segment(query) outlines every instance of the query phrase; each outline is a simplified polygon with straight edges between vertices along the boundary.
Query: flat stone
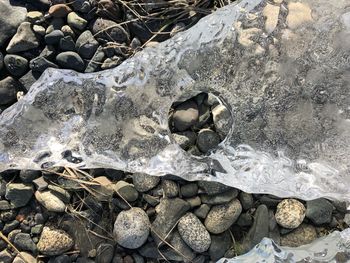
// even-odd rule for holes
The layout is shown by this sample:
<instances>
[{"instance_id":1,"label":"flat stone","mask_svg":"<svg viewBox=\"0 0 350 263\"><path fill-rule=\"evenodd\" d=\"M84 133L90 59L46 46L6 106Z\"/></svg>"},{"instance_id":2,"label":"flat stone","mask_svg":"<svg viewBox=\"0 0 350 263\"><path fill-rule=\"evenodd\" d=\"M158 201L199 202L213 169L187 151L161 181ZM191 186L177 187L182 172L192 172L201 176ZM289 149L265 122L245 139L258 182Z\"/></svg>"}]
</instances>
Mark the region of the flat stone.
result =
<instances>
[{"instance_id":1,"label":"flat stone","mask_svg":"<svg viewBox=\"0 0 350 263\"><path fill-rule=\"evenodd\" d=\"M101 18L97 18L92 24L91 26L91 30L93 34L98 41L102 43L112 42L121 43L128 43L130 38L130 37L127 31L121 26L117 23L111 20Z\"/></svg>"},{"instance_id":2,"label":"flat stone","mask_svg":"<svg viewBox=\"0 0 350 263\"><path fill-rule=\"evenodd\" d=\"M231 187L218 182L203 181L199 181L198 184L199 188L204 191L204 193L208 194L209 195L213 195L225 192L233 188Z\"/></svg>"},{"instance_id":3,"label":"flat stone","mask_svg":"<svg viewBox=\"0 0 350 263\"><path fill-rule=\"evenodd\" d=\"M15 35L13 36L6 49L7 53L16 53L25 51L33 49L38 47L39 46L39 42L34 33L29 22L24 22L19 25L19 26Z\"/></svg>"},{"instance_id":4,"label":"flat stone","mask_svg":"<svg viewBox=\"0 0 350 263\"><path fill-rule=\"evenodd\" d=\"M109 263L112 261L114 254L114 246L111 244L105 243L103 243L99 245L96 252L96 257L95 259L96 263Z\"/></svg>"},{"instance_id":5,"label":"flat stone","mask_svg":"<svg viewBox=\"0 0 350 263\"><path fill-rule=\"evenodd\" d=\"M231 247L232 243L232 239L229 232L227 231L217 235L211 235L211 244L208 251L210 256L211 260L215 262L222 258L225 254L227 250Z\"/></svg>"},{"instance_id":6,"label":"flat stone","mask_svg":"<svg viewBox=\"0 0 350 263\"><path fill-rule=\"evenodd\" d=\"M0 105L5 105L10 104L16 102L17 98L17 96L16 95L20 87L22 87L21 83L17 81L17 80L10 76L7 77L0 81L0 95L1 99L0 101Z\"/></svg>"},{"instance_id":7,"label":"flat stone","mask_svg":"<svg viewBox=\"0 0 350 263\"><path fill-rule=\"evenodd\" d=\"M198 185L195 183L189 183L182 186L181 185L180 191L182 196L188 198L188 197L192 197L196 195L197 195L198 191Z\"/></svg>"},{"instance_id":8,"label":"flat stone","mask_svg":"<svg viewBox=\"0 0 350 263\"><path fill-rule=\"evenodd\" d=\"M54 63L43 57L39 57L32 59L29 63L29 68L30 66L31 70L42 73L43 72L48 68L58 68L58 65Z\"/></svg>"},{"instance_id":9,"label":"flat stone","mask_svg":"<svg viewBox=\"0 0 350 263\"><path fill-rule=\"evenodd\" d=\"M67 52L63 52L57 55L56 60L59 65L64 68L71 69L82 72L83 71L85 67L84 62L80 56L76 53L71 51L65 51Z\"/></svg>"},{"instance_id":10,"label":"flat stone","mask_svg":"<svg viewBox=\"0 0 350 263\"><path fill-rule=\"evenodd\" d=\"M146 174L140 173L135 173L132 175L133 181L133 183L137 191L142 192L146 192L157 186L160 181L160 177L156 176L151 176Z\"/></svg>"},{"instance_id":11,"label":"flat stone","mask_svg":"<svg viewBox=\"0 0 350 263\"><path fill-rule=\"evenodd\" d=\"M311 201L307 201L306 206L306 217L312 221L315 225L328 224L331 222L332 218L332 213L334 208L332 204L326 199L322 198L318 199L316 199Z\"/></svg>"},{"instance_id":12,"label":"flat stone","mask_svg":"<svg viewBox=\"0 0 350 263\"><path fill-rule=\"evenodd\" d=\"M131 202L135 201L138 197L138 193L135 188L134 185L128 183L124 181L118 181L116 185L115 183L113 186L114 191L118 193L121 197L125 199L126 201Z\"/></svg>"},{"instance_id":13,"label":"flat stone","mask_svg":"<svg viewBox=\"0 0 350 263\"><path fill-rule=\"evenodd\" d=\"M238 218L242 211L242 207L239 201L240 200L235 199L225 204L212 206L212 207L207 216L205 220L205 226L209 232L215 234L219 234L225 231L230 228L230 227Z\"/></svg>"},{"instance_id":14,"label":"flat stone","mask_svg":"<svg viewBox=\"0 0 350 263\"><path fill-rule=\"evenodd\" d=\"M26 17L27 11L25 7L11 5L10 1L0 1L0 26L1 30L0 39L0 47L4 47L3 46L8 39L9 39L15 34L18 27L22 22L24 22Z\"/></svg>"},{"instance_id":15,"label":"flat stone","mask_svg":"<svg viewBox=\"0 0 350 263\"><path fill-rule=\"evenodd\" d=\"M68 5L64 4L57 4L52 6L51 6L48 12L52 17L58 18L65 17L71 12L72 12L71 8Z\"/></svg>"},{"instance_id":16,"label":"flat stone","mask_svg":"<svg viewBox=\"0 0 350 263\"><path fill-rule=\"evenodd\" d=\"M73 12L72 12L68 14L67 18L67 22L70 27L77 29L81 31L84 30L88 22L84 18L80 17L77 13Z\"/></svg>"},{"instance_id":17,"label":"flat stone","mask_svg":"<svg viewBox=\"0 0 350 263\"><path fill-rule=\"evenodd\" d=\"M161 183L161 184L163 191L164 195L167 197L172 198L177 196L179 192L179 188L176 182L175 181L163 179Z\"/></svg>"},{"instance_id":18,"label":"flat stone","mask_svg":"<svg viewBox=\"0 0 350 263\"><path fill-rule=\"evenodd\" d=\"M31 238L30 234L24 233L19 233L15 236L14 243L14 244L19 250L30 251L34 253L37 251L36 245Z\"/></svg>"},{"instance_id":19,"label":"flat stone","mask_svg":"<svg viewBox=\"0 0 350 263\"><path fill-rule=\"evenodd\" d=\"M19 183L11 183L7 185L6 191L5 198L10 201L13 206L18 207L22 207L26 205L29 201L33 195L33 187L30 185Z\"/></svg>"},{"instance_id":20,"label":"flat stone","mask_svg":"<svg viewBox=\"0 0 350 263\"><path fill-rule=\"evenodd\" d=\"M62 230L46 227L44 227L38 243L37 242L37 247L40 252L45 255L52 256L59 255L69 250L73 247L74 243L73 239L64 231Z\"/></svg>"},{"instance_id":21,"label":"flat stone","mask_svg":"<svg viewBox=\"0 0 350 263\"><path fill-rule=\"evenodd\" d=\"M172 118L173 120L174 126L179 132L184 131L189 128L197 122L198 120L199 113L197 104L193 101L189 100L182 103L175 108L174 111Z\"/></svg>"},{"instance_id":22,"label":"flat stone","mask_svg":"<svg viewBox=\"0 0 350 263\"><path fill-rule=\"evenodd\" d=\"M254 215L254 222L252 226L245 237L243 241L243 248L245 252L249 251L251 249L261 241L264 237L268 237L269 231L269 216L268 209L266 205L260 205L257 209Z\"/></svg>"},{"instance_id":23,"label":"flat stone","mask_svg":"<svg viewBox=\"0 0 350 263\"><path fill-rule=\"evenodd\" d=\"M189 203L183 200L178 198L168 199L163 198L160 202L156 209L157 215L155 219L152 224L152 235L156 243L159 244L168 234L170 230L174 227L177 222L190 208Z\"/></svg>"},{"instance_id":24,"label":"flat stone","mask_svg":"<svg viewBox=\"0 0 350 263\"><path fill-rule=\"evenodd\" d=\"M47 189L48 185L47 181L44 178L44 176L41 176L33 180L33 182L35 186L38 191L42 191L46 189Z\"/></svg>"},{"instance_id":25,"label":"flat stone","mask_svg":"<svg viewBox=\"0 0 350 263\"><path fill-rule=\"evenodd\" d=\"M219 134L208 128L206 128L199 131L197 139L197 144L196 144L198 148L201 152L205 153L216 148L221 141Z\"/></svg>"},{"instance_id":26,"label":"flat stone","mask_svg":"<svg viewBox=\"0 0 350 263\"><path fill-rule=\"evenodd\" d=\"M185 150L189 149L191 146L195 145L197 137L196 133L195 133L191 131L183 131L185 132L181 132L173 133L172 136L175 141L179 146Z\"/></svg>"},{"instance_id":27,"label":"flat stone","mask_svg":"<svg viewBox=\"0 0 350 263\"><path fill-rule=\"evenodd\" d=\"M317 233L315 227L311 226L313 225L301 224L298 228L287 234L281 236L281 246L296 247L298 247L304 245L309 244L314 241L317 237Z\"/></svg>"},{"instance_id":28,"label":"flat stone","mask_svg":"<svg viewBox=\"0 0 350 263\"><path fill-rule=\"evenodd\" d=\"M130 209L119 213L114 224L114 228L113 233L115 237L118 244L126 248L135 249L141 247L146 241L148 237L150 229L150 224L149 219L146 213L140 208L132 208Z\"/></svg>"},{"instance_id":29,"label":"flat stone","mask_svg":"<svg viewBox=\"0 0 350 263\"><path fill-rule=\"evenodd\" d=\"M201 253L207 251L211 243L211 239L209 233L199 219L192 213L186 213L179 221L177 227L180 235L187 245L197 252Z\"/></svg>"},{"instance_id":30,"label":"flat stone","mask_svg":"<svg viewBox=\"0 0 350 263\"><path fill-rule=\"evenodd\" d=\"M197 208L194 212L194 214L198 217L202 219L205 219L210 210L210 206L207 204L201 204L200 207Z\"/></svg>"},{"instance_id":31,"label":"flat stone","mask_svg":"<svg viewBox=\"0 0 350 263\"><path fill-rule=\"evenodd\" d=\"M36 191L35 194L37 201L49 211L54 212L64 212L66 208L66 207L65 203L50 191L46 191L40 192L41 191Z\"/></svg>"},{"instance_id":32,"label":"flat stone","mask_svg":"<svg viewBox=\"0 0 350 263\"><path fill-rule=\"evenodd\" d=\"M1 251L0 252L0 262L5 263L11 263L13 262L13 258L14 258L7 250L3 250Z\"/></svg>"},{"instance_id":33,"label":"flat stone","mask_svg":"<svg viewBox=\"0 0 350 263\"><path fill-rule=\"evenodd\" d=\"M64 36L64 37L60 39L59 46L62 51L75 51L75 45L74 41L72 37L68 35L69 36Z\"/></svg>"},{"instance_id":34,"label":"flat stone","mask_svg":"<svg viewBox=\"0 0 350 263\"><path fill-rule=\"evenodd\" d=\"M252 208L254 204L254 200L252 194L247 193L243 192L240 192L239 197L239 199L241 203L242 207L244 210L248 210Z\"/></svg>"},{"instance_id":35,"label":"flat stone","mask_svg":"<svg viewBox=\"0 0 350 263\"><path fill-rule=\"evenodd\" d=\"M60 30L54 30L46 35L45 36L45 41L47 45L55 45L59 43L60 41L64 36L63 32Z\"/></svg>"},{"instance_id":36,"label":"flat stone","mask_svg":"<svg viewBox=\"0 0 350 263\"><path fill-rule=\"evenodd\" d=\"M99 45L99 44L92 34L89 30L87 30L82 33L81 33L76 41L76 45L75 46L76 50L82 58L89 59L91 59L95 53Z\"/></svg>"},{"instance_id":37,"label":"flat stone","mask_svg":"<svg viewBox=\"0 0 350 263\"><path fill-rule=\"evenodd\" d=\"M26 72L28 68L28 60L25 58L18 55L8 54L4 56L4 63L7 70L14 76L18 77L23 76Z\"/></svg>"},{"instance_id":38,"label":"flat stone","mask_svg":"<svg viewBox=\"0 0 350 263\"><path fill-rule=\"evenodd\" d=\"M279 225L285 228L292 229L297 228L303 221L305 217L305 208L303 204L297 200L293 199L284 199L283 201L278 204L277 209L275 215L276 220Z\"/></svg>"},{"instance_id":39,"label":"flat stone","mask_svg":"<svg viewBox=\"0 0 350 263\"><path fill-rule=\"evenodd\" d=\"M31 11L27 13L26 18L30 23L34 23L43 19L44 17L43 13L39 11Z\"/></svg>"},{"instance_id":40,"label":"flat stone","mask_svg":"<svg viewBox=\"0 0 350 263\"><path fill-rule=\"evenodd\" d=\"M219 104L212 109L213 120L216 131L219 135L221 140L224 140L228 134L232 126L232 118L231 114L225 105Z\"/></svg>"},{"instance_id":41,"label":"flat stone","mask_svg":"<svg viewBox=\"0 0 350 263\"><path fill-rule=\"evenodd\" d=\"M229 202L238 196L238 190L234 188L231 189L225 192L214 195L206 195L208 194L201 195L201 199L202 203L213 205L228 203Z\"/></svg>"}]
</instances>

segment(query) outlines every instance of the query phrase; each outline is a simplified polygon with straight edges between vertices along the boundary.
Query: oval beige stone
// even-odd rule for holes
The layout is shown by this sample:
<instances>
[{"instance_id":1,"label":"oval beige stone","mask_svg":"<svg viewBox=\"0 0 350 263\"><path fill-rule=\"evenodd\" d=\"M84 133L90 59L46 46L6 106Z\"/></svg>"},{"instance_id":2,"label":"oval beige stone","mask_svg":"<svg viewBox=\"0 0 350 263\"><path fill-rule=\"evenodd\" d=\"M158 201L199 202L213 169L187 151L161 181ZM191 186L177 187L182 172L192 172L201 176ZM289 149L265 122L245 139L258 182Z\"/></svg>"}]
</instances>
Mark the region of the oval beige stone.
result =
<instances>
[{"instance_id":1,"label":"oval beige stone","mask_svg":"<svg viewBox=\"0 0 350 263\"><path fill-rule=\"evenodd\" d=\"M291 229L297 228L303 221L305 217L306 211L305 207L302 203L295 199L285 199L277 205L277 209L275 215L276 220L279 225L286 228Z\"/></svg>"}]
</instances>

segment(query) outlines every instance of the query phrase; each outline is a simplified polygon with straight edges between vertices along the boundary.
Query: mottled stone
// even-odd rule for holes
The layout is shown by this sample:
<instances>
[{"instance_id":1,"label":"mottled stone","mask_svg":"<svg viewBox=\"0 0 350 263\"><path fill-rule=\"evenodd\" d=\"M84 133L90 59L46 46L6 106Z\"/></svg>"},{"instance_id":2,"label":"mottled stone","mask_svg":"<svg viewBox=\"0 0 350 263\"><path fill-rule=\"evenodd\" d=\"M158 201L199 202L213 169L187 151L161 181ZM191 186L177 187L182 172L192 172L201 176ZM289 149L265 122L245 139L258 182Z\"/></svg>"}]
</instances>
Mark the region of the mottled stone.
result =
<instances>
[{"instance_id":1,"label":"mottled stone","mask_svg":"<svg viewBox=\"0 0 350 263\"><path fill-rule=\"evenodd\" d=\"M240 200L235 199L230 202L225 204L213 206L209 212L205 220L205 225L208 231L214 234L219 234L227 230L238 218L242 211L242 207L239 201Z\"/></svg>"},{"instance_id":2,"label":"mottled stone","mask_svg":"<svg viewBox=\"0 0 350 263\"><path fill-rule=\"evenodd\" d=\"M59 255L71 249L74 244L73 240L65 231L57 229L50 228L48 227L44 227L38 243L37 242L37 247L38 249L42 254L50 256Z\"/></svg>"},{"instance_id":3,"label":"mottled stone","mask_svg":"<svg viewBox=\"0 0 350 263\"><path fill-rule=\"evenodd\" d=\"M116 220L114 224L114 228L113 232L115 237L118 244L126 248L135 249L141 247L146 241L149 234L150 228L150 223L147 215L142 209L138 208L133 208L119 213Z\"/></svg>"},{"instance_id":4,"label":"mottled stone","mask_svg":"<svg viewBox=\"0 0 350 263\"><path fill-rule=\"evenodd\" d=\"M305 217L305 212L306 210L303 204L297 200L293 199L284 199L283 201L278 204L275 216L277 223L283 227L291 229L297 228L303 221Z\"/></svg>"},{"instance_id":5,"label":"mottled stone","mask_svg":"<svg viewBox=\"0 0 350 263\"><path fill-rule=\"evenodd\" d=\"M281 244L282 246L295 247L299 247L299 246L308 244L312 242L317 238L317 234L316 229L311 225L303 224L298 227L298 228L287 234L281 236Z\"/></svg>"},{"instance_id":6,"label":"mottled stone","mask_svg":"<svg viewBox=\"0 0 350 263\"><path fill-rule=\"evenodd\" d=\"M133 183L137 191L142 192L146 192L150 190L155 187L159 183L160 179L160 177L156 176L151 176L146 174L140 173L135 173L132 175L133 181Z\"/></svg>"},{"instance_id":7,"label":"mottled stone","mask_svg":"<svg viewBox=\"0 0 350 263\"><path fill-rule=\"evenodd\" d=\"M185 242L190 247L195 251L201 253L207 250L211 243L211 239L209 233L201 222L193 213L186 213L179 221L178 226L178 230L180 235Z\"/></svg>"}]
</instances>

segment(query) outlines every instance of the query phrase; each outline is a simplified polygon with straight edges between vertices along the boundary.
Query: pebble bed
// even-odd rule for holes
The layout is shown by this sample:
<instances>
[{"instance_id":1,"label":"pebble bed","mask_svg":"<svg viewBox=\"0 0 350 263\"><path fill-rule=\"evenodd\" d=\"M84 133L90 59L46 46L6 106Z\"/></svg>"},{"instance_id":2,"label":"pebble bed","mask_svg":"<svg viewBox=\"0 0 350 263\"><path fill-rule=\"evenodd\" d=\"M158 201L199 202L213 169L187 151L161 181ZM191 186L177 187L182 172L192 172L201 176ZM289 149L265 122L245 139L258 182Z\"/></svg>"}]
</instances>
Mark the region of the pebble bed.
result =
<instances>
[{"instance_id":1,"label":"pebble bed","mask_svg":"<svg viewBox=\"0 0 350 263\"><path fill-rule=\"evenodd\" d=\"M214 262L223 257L230 258L247 252L265 237L272 238L278 245L295 247L307 244L335 230L342 230L350 225L350 214L345 203L320 199L305 202L291 198L284 199L264 194L251 194L214 182L189 182L171 175L160 178L142 174L131 174L109 169L96 169L81 171L59 168L49 171L7 171L0 174L0 262L9 263L13 262L92 263L194 262L199 263ZM93 72L117 66L144 46L156 45L157 41L163 41L199 19L201 15L193 16L187 20L168 26L171 33L152 39L152 33L140 23L128 23L120 25L121 21L132 20L134 14L125 11L121 5L111 0L76 0L70 3L57 0L25 1L28 11L22 14L6 13L6 9L0 7L0 17L8 16L8 22L0 21L0 112L14 103L29 90L31 85L47 67L73 69L80 72ZM175 141L185 150L194 155L206 155L227 137L232 125L232 118L226 106L212 94L201 93L192 98L174 103L169 112L169 128Z\"/></svg>"}]
</instances>

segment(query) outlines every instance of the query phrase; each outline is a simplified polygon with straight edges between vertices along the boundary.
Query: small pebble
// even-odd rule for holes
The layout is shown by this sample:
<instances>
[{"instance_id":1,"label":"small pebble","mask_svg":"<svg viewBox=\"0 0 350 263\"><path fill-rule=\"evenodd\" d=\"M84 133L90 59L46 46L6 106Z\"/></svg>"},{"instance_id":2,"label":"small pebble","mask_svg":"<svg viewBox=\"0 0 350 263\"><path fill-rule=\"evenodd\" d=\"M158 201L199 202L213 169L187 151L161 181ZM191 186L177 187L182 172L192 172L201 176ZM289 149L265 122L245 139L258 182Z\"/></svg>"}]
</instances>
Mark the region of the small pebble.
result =
<instances>
[{"instance_id":1,"label":"small pebble","mask_svg":"<svg viewBox=\"0 0 350 263\"><path fill-rule=\"evenodd\" d=\"M284 199L283 201L278 204L277 209L275 215L276 220L279 225L286 228L291 229L297 228L303 221L305 217L305 208L303 204L297 200L293 199Z\"/></svg>"}]
</instances>

